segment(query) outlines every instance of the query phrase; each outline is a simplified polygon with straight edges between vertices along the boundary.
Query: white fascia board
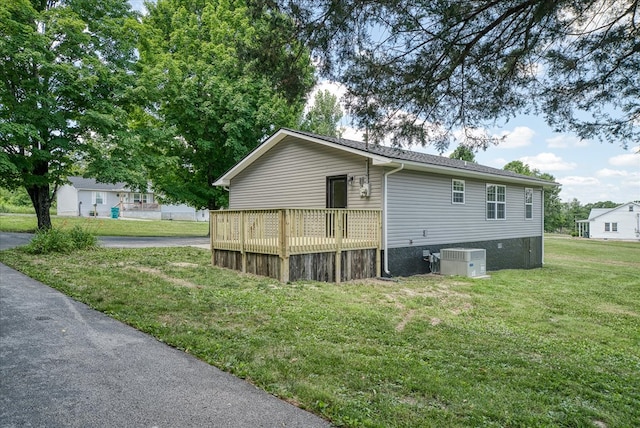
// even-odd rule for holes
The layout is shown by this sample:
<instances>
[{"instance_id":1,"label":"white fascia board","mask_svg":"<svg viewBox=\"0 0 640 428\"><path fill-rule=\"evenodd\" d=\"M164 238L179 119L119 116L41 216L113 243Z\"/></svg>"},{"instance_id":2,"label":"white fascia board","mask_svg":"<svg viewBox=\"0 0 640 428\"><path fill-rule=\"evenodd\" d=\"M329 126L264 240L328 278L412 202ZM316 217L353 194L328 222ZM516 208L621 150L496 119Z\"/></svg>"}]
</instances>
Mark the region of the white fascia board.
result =
<instances>
[{"instance_id":1,"label":"white fascia board","mask_svg":"<svg viewBox=\"0 0 640 428\"><path fill-rule=\"evenodd\" d=\"M232 178L233 178L250 165L265 153L285 138L289 136L305 140L344 151L366 157L371 158L374 164L387 164L391 162L391 159L381 156L364 152L360 150L347 147L320 139L295 133L285 129L281 129L265 141L226 173L213 183L213 186L229 186Z\"/></svg>"},{"instance_id":2,"label":"white fascia board","mask_svg":"<svg viewBox=\"0 0 640 428\"><path fill-rule=\"evenodd\" d=\"M489 182L502 182L519 184L524 185L529 185L533 187L553 188L559 186L559 183L547 182L542 182L538 180L516 177L511 177L476 171L465 170L444 166L423 163L412 161L394 160L387 166L398 166L403 163L406 169L419 171L436 173L444 175L467 178L472 178L485 180Z\"/></svg>"}]
</instances>

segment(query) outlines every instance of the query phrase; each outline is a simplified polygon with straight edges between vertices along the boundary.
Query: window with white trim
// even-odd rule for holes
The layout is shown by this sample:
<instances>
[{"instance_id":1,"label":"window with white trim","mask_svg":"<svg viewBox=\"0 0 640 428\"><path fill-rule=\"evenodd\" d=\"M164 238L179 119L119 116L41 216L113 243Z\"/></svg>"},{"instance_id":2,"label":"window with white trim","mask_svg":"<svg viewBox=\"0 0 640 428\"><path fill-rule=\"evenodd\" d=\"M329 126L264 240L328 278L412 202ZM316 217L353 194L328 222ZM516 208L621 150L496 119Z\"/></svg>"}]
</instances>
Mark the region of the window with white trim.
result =
<instances>
[{"instance_id":1,"label":"window with white trim","mask_svg":"<svg viewBox=\"0 0 640 428\"><path fill-rule=\"evenodd\" d=\"M97 205L102 205L106 204L106 196L105 192L92 192L92 204Z\"/></svg>"},{"instance_id":2,"label":"window with white trim","mask_svg":"<svg viewBox=\"0 0 640 428\"><path fill-rule=\"evenodd\" d=\"M531 188L525 188L525 219L532 219L533 217L533 189Z\"/></svg>"},{"instance_id":3,"label":"window with white trim","mask_svg":"<svg viewBox=\"0 0 640 428\"><path fill-rule=\"evenodd\" d=\"M615 222L611 224L612 233L613 232L617 232L618 230L618 226L617 222Z\"/></svg>"},{"instance_id":4,"label":"window with white trim","mask_svg":"<svg viewBox=\"0 0 640 428\"><path fill-rule=\"evenodd\" d=\"M604 223L604 230L605 232L609 232L610 230L610 223Z\"/></svg>"},{"instance_id":5,"label":"window with white trim","mask_svg":"<svg viewBox=\"0 0 640 428\"><path fill-rule=\"evenodd\" d=\"M465 181L457 179L452 179L452 204L465 204Z\"/></svg>"},{"instance_id":6,"label":"window with white trim","mask_svg":"<svg viewBox=\"0 0 640 428\"><path fill-rule=\"evenodd\" d=\"M634 210L634 206L632 205L631 205L628 207L628 211L631 212L635 211Z\"/></svg>"},{"instance_id":7,"label":"window with white trim","mask_svg":"<svg viewBox=\"0 0 640 428\"><path fill-rule=\"evenodd\" d=\"M497 219L506 219L506 186L503 185L487 184L486 191L486 218L490 220Z\"/></svg>"}]
</instances>

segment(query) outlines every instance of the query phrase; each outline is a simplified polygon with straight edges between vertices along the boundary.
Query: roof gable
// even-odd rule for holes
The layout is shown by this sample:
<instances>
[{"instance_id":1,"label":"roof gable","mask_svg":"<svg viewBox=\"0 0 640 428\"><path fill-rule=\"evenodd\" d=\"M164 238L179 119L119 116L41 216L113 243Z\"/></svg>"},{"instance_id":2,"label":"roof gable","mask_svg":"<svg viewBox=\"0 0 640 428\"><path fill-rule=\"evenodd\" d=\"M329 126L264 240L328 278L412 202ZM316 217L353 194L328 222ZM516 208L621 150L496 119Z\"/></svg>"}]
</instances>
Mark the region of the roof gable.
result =
<instances>
[{"instance_id":1,"label":"roof gable","mask_svg":"<svg viewBox=\"0 0 640 428\"><path fill-rule=\"evenodd\" d=\"M87 178L76 176L72 176L67 178L71 183L72 186L78 190L106 191L121 192L127 192L131 191L129 187L126 183L121 182L113 183L102 183L97 181L93 178ZM147 189L146 193L151 193L151 191Z\"/></svg>"},{"instance_id":2,"label":"roof gable","mask_svg":"<svg viewBox=\"0 0 640 428\"><path fill-rule=\"evenodd\" d=\"M365 143L359 141L323 136L311 133L282 128L266 140L214 183L217 186L228 186L232 178L250 165L267 151L288 136L296 137L307 141L325 145L372 159L374 165L386 165L393 167L403 164L409 169L414 169L456 176L492 178L499 181L518 182L524 184L546 187L559 186L553 182L519 174L509 171L490 167L475 163L391 147Z\"/></svg>"},{"instance_id":3,"label":"roof gable","mask_svg":"<svg viewBox=\"0 0 640 428\"><path fill-rule=\"evenodd\" d=\"M592 208L589 215L588 220L593 221L598 218L614 212L614 211L623 210L626 208L627 211L630 205L638 208L633 210L636 213L640 212L640 203L634 202L628 202L613 208Z\"/></svg>"}]
</instances>

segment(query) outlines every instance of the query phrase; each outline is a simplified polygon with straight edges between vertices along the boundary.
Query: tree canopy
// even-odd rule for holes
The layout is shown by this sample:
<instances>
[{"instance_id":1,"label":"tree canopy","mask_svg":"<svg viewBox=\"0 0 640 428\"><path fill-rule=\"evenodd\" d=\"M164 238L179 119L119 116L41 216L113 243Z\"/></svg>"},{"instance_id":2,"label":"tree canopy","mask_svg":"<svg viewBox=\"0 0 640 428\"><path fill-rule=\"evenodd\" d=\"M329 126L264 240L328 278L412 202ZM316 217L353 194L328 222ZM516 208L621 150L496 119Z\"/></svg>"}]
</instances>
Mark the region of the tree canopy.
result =
<instances>
[{"instance_id":1,"label":"tree canopy","mask_svg":"<svg viewBox=\"0 0 640 428\"><path fill-rule=\"evenodd\" d=\"M326 90L320 90L315 94L314 103L304 115L299 126L300 130L327 136L336 137L340 135L340 131L337 126L343 115L342 109L339 104L337 96Z\"/></svg>"},{"instance_id":2,"label":"tree canopy","mask_svg":"<svg viewBox=\"0 0 640 428\"><path fill-rule=\"evenodd\" d=\"M456 159L463 160L469 162L476 162L475 158L475 154L472 149L465 145L460 144L449 156L452 159Z\"/></svg>"},{"instance_id":3,"label":"tree canopy","mask_svg":"<svg viewBox=\"0 0 640 428\"><path fill-rule=\"evenodd\" d=\"M239 0L160 0L155 4L148 4L149 13L143 18L143 35L140 47L140 93L146 101L146 108L140 111L136 120L138 129L145 134L146 162L155 189L169 201L186 203L197 208L215 209L226 204L226 192L211 185L221 175L278 128L295 126L302 112L306 96L314 82L309 52L295 37L293 21L280 13L246 6L246 2Z\"/></svg>"},{"instance_id":4,"label":"tree canopy","mask_svg":"<svg viewBox=\"0 0 640 428\"><path fill-rule=\"evenodd\" d=\"M132 81L132 68L135 61L135 16L126 0L73 0L47 1L12 0L0 2L0 131L0 185L10 189L25 187L36 211L39 229L51 228L49 209L58 187L65 182L77 163L89 165L100 157L101 147L115 147L129 138L126 128L127 120L128 90Z\"/></svg>"},{"instance_id":5,"label":"tree canopy","mask_svg":"<svg viewBox=\"0 0 640 428\"><path fill-rule=\"evenodd\" d=\"M464 0L434 1L411 3L386 0L356 0L345 2L326 0L252 0L289 13L295 17L324 71L348 87L347 104L358 125L368 129L371 137L379 140L390 139L397 144L410 143L448 145L452 130L463 128L468 143L486 147L490 141L483 128L522 113L540 114L556 131L571 131L583 138L598 138L625 146L640 137L640 0L494 0L481 2Z\"/></svg>"}]
</instances>

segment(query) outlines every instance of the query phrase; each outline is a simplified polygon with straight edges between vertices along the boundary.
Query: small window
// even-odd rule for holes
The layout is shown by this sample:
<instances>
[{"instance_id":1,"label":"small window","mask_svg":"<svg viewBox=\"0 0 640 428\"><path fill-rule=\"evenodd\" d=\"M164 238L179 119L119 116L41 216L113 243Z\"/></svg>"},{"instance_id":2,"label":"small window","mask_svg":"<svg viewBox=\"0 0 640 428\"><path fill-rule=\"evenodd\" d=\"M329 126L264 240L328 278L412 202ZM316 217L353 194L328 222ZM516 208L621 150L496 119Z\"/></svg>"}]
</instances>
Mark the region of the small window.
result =
<instances>
[{"instance_id":1,"label":"small window","mask_svg":"<svg viewBox=\"0 0 640 428\"><path fill-rule=\"evenodd\" d=\"M104 192L93 192L92 195L92 203L98 205L102 205L106 204L106 196Z\"/></svg>"},{"instance_id":2,"label":"small window","mask_svg":"<svg viewBox=\"0 0 640 428\"><path fill-rule=\"evenodd\" d=\"M452 179L452 204L465 204L465 180Z\"/></svg>"},{"instance_id":3,"label":"small window","mask_svg":"<svg viewBox=\"0 0 640 428\"><path fill-rule=\"evenodd\" d=\"M605 230L604 228L605 232L609 232L610 230L610 223L606 223L604 224Z\"/></svg>"},{"instance_id":4,"label":"small window","mask_svg":"<svg viewBox=\"0 0 640 428\"><path fill-rule=\"evenodd\" d=\"M629 207L629 212L633 212L634 211L634 207L635 206L631 205Z\"/></svg>"},{"instance_id":5,"label":"small window","mask_svg":"<svg viewBox=\"0 0 640 428\"><path fill-rule=\"evenodd\" d=\"M506 219L506 186L500 185L487 184L486 199L486 207L487 205L486 215L487 219Z\"/></svg>"},{"instance_id":6,"label":"small window","mask_svg":"<svg viewBox=\"0 0 640 428\"><path fill-rule=\"evenodd\" d=\"M529 188L525 188L525 218L528 219L532 219L533 217L533 189Z\"/></svg>"},{"instance_id":7,"label":"small window","mask_svg":"<svg viewBox=\"0 0 640 428\"><path fill-rule=\"evenodd\" d=\"M612 232L616 232L618 231L618 227L616 222L612 223L611 226Z\"/></svg>"}]
</instances>

